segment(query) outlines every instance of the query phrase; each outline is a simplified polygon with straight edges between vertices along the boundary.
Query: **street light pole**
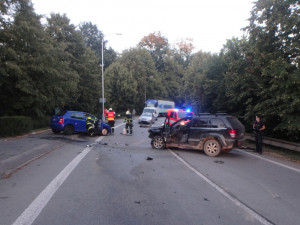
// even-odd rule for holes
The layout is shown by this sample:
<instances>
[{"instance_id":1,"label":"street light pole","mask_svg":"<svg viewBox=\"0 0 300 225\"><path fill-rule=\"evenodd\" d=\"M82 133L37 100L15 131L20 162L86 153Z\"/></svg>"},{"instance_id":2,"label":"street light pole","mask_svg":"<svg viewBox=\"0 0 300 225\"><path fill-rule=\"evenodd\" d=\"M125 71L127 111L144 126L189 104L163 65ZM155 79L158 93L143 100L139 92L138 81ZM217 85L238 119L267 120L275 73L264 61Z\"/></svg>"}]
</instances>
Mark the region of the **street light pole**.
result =
<instances>
[{"instance_id":1,"label":"street light pole","mask_svg":"<svg viewBox=\"0 0 300 225\"><path fill-rule=\"evenodd\" d=\"M104 41L104 36L102 39L102 60L101 64L102 68L102 121L105 121L104 108L104 56L103 51L104 47L103 49Z\"/></svg>"},{"instance_id":2,"label":"street light pole","mask_svg":"<svg viewBox=\"0 0 300 225\"><path fill-rule=\"evenodd\" d=\"M105 121L104 108L105 99L104 96L104 35L102 38L101 44L102 42L102 50L101 48L102 52L101 50L102 56L102 60L101 64L102 70L102 121ZM115 33L115 35L123 35L120 33Z\"/></svg>"}]
</instances>

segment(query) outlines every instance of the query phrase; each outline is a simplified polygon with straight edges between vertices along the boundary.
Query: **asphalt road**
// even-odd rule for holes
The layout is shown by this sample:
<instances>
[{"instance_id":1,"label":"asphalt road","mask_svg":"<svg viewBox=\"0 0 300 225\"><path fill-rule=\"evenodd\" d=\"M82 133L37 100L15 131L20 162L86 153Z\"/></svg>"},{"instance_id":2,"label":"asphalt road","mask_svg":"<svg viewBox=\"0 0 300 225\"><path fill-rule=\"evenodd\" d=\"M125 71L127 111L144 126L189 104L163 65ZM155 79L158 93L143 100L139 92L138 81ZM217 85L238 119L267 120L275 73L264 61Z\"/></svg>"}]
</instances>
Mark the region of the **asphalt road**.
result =
<instances>
[{"instance_id":1,"label":"asphalt road","mask_svg":"<svg viewBox=\"0 0 300 225\"><path fill-rule=\"evenodd\" d=\"M228 225L243 224L271 224L296 225L300 224L300 170L299 165L277 160L245 150L236 150L218 157L208 157L202 151L173 149L163 150L155 150L151 148L146 127L134 126L134 134L130 136L120 134L124 126L120 122L115 134L105 137L88 137L84 135L63 136L63 134L55 135L49 131L12 140L0 140L0 170L2 174L0 181L0 224L54 225L125 224L145 224L149 225L162 224L203 224L207 225L224 224ZM158 121L154 126L162 122Z\"/></svg>"}]
</instances>

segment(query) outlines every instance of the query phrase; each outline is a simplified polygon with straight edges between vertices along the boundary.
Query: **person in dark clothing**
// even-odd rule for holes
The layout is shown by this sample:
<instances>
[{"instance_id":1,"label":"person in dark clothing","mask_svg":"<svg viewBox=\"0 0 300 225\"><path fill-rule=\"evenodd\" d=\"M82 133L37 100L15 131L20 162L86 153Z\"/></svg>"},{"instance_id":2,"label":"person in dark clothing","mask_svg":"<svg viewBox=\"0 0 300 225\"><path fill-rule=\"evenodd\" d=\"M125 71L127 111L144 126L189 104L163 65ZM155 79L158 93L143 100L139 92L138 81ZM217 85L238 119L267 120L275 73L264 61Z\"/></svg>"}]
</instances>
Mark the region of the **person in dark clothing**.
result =
<instances>
[{"instance_id":1,"label":"person in dark clothing","mask_svg":"<svg viewBox=\"0 0 300 225\"><path fill-rule=\"evenodd\" d=\"M262 122L260 116L256 116L256 119L253 125L253 129L255 133L256 150L259 154L262 154L262 146L263 140L262 142L263 130L267 129L266 128L266 127Z\"/></svg>"},{"instance_id":2,"label":"person in dark clothing","mask_svg":"<svg viewBox=\"0 0 300 225\"><path fill-rule=\"evenodd\" d=\"M133 130L132 132L133 128L132 130L133 126L133 122L132 117L130 113L126 112L126 117L124 121L124 123L126 123L125 127L126 129L126 133L129 134L129 130L130 130L130 134L132 134Z\"/></svg>"}]
</instances>

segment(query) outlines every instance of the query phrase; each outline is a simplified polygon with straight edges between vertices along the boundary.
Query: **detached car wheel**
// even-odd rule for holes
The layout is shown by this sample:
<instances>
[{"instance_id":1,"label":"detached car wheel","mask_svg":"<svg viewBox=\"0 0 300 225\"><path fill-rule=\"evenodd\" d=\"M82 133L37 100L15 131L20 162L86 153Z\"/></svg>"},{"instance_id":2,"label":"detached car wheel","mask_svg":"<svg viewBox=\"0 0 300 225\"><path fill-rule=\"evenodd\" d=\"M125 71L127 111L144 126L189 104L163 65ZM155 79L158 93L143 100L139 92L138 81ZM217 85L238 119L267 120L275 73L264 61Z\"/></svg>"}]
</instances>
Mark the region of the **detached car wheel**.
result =
<instances>
[{"instance_id":1,"label":"detached car wheel","mask_svg":"<svg viewBox=\"0 0 300 225\"><path fill-rule=\"evenodd\" d=\"M215 140L209 140L205 142L204 147L204 151L206 155L214 157L218 156L221 152L221 146L219 142Z\"/></svg>"},{"instance_id":2,"label":"detached car wheel","mask_svg":"<svg viewBox=\"0 0 300 225\"><path fill-rule=\"evenodd\" d=\"M104 128L103 128L101 132L101 133L103 136L107 136L108 132L108 129Z\"/></svg>"},{"instance_id":3,"label":"detached car wheel","mask_svg":"<svg viewBox=\"0 0 300 225\"><path fill-rule=\"evenodd\" d=\"M67 135L72 135L74 132L74 127L72 125L68 125L64 127L64 134Z\"/></svg>"},{"instance_id":4,"label":"detached car wheel","mask_svg":"<svg viewBox=\"0 0 300 225\"><path fill-rule=\"evenodd\" d=\"M159 136L155 136L151 141L151 145L153 149L163 149L165 148L165 144L163 138L164 137Z\"/></svg>"}]
</instances>

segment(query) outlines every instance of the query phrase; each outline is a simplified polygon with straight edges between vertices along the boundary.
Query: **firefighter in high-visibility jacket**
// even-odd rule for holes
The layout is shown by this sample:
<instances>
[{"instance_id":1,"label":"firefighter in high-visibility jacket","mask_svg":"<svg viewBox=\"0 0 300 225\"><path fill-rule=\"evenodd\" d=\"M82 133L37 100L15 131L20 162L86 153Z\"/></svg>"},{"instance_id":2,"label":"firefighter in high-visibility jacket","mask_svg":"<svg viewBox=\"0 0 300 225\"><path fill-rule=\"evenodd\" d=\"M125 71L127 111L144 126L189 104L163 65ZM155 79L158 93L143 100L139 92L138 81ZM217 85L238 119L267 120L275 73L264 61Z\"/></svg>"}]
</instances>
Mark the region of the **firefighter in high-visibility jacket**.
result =
<instances>
[{"instance_id":1,"label":"firefighter in high-visibility jacket","mask_svg":"<svg viewBox=\"0 0 300 225\"><path fill-rule=\"evenodd\" d=\"M131 135L133 132L133 122L132 117L130 112L126 112L126 116L124 122L125 123L126 123L125 127L126 129L126 133L129 134L129 131Z\"/></svg>"},{"instance_id":2,"label":"firefighter in high-visibility jacket","mask_svg":"<svg viewBox=\"0 0 300 225\"><path fill-rule=\"evenodd\" d=\"M112 134L114 133L115 119L115 112L113 112L112 108L109 108L109 112L107 114L108 124L111 128Z\"/></svg>"},{"instance_id":3,"label":"firefighter in high-visibility jacket","mask_svg":"<svg viewBox=\"0 0 300 225\"><path fill-rule=\"evenodd\" d=\"M95 129L95 122L90 115L86 115L86 128L88 132L89 135L92 136L94 135Z\"/></svg>"}]
</instances>

